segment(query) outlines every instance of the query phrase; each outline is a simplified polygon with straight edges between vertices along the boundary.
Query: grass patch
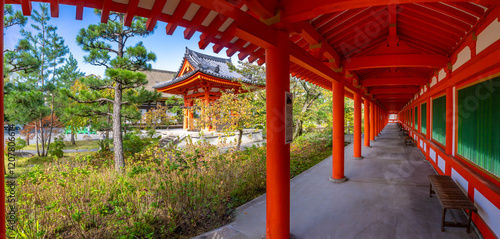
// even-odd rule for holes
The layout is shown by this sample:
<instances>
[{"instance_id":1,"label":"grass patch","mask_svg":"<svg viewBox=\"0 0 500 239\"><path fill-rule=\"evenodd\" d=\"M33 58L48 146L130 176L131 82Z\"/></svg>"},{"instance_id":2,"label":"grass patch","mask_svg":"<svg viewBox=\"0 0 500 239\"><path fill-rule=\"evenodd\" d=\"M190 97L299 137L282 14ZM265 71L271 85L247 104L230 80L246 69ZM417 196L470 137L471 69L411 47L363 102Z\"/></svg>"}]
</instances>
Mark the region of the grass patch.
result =
<instances>
[{"instance_id":1,"label":"grass patch","mask_svg":"<svg viewBox=\"0 0 500 239\"><path fill-rule=\"evenodd\" d=\"M98 142L100 141L96 140L85 140L81 141L76 141L76 145L72 145L70 141L64 141L65 145L64 149L67 150L67 149L74 150L76 149L79 150L98 149L99 147ZM37 144L31 144L27 146L22 150L37 150L36 145ZM41 151L41 145L39 145L40 149Z\"/></svg>"},{"instance_id":2,"label":"grass patch","mask_svg":"<svg viewBox=\"0 0 500 239\"><path fill-rule=\"evenodd\" d=\"M239 206L265 193L266 181L266 146L252 147L244 151L230 151L221 154L217 147L203 143L190 144L184 149L159 147L157 143L149 141L148 145L139 152L131 154L127 157L125 170L121 173L114 171L113 152L93 153L68 157L55 161L44 159L25 159L24 165L37 164L19 177L17 195L19 224L16 231L9 230L9 236L23 238L23 233L28 238L188 238L218 227L232 220L234 210ZM317 136L300 137L291 145L291 178L299 174L331 155L331 139Z\"/></svg>"}]
</instances>

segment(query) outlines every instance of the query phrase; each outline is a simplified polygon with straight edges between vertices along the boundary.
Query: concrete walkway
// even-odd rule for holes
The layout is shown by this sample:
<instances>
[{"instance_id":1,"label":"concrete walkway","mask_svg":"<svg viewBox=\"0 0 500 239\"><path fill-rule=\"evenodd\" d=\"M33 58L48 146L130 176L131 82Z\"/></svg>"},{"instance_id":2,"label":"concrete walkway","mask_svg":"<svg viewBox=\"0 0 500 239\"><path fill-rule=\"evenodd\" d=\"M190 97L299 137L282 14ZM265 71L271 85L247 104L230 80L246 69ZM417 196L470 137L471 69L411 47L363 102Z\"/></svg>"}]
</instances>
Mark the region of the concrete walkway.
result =
<instances>
[{"instance_id":1,"label":"concrete walkway","mask_svg":"<svg viewBox=\"0 0 500 239\"><path fill-rule=\"evenodd\" d=\"M467 235L465 228L454 228L446 227L444 232L440 231L441 207L437 197L429 198L429 184L427 175L436 174L417 148L404 146L402 136L396 124L389 124L372 144L372 148L362 148L363 160L352 160L352 144L345 148L345 175L350 179L346 182L338 185L327 180L331 176L332 168L331 156L307 171L298 176L291 181L291 232L297 239L376 238L479 238L474 231ZM195 238L229 238L233 239L252 238L265 238L265 195L264 195L238 208L235 221L214 231L201 235ZM463 221L467 220L462 212L449 210L445 219Z\"/></svg>"}]
</instances>

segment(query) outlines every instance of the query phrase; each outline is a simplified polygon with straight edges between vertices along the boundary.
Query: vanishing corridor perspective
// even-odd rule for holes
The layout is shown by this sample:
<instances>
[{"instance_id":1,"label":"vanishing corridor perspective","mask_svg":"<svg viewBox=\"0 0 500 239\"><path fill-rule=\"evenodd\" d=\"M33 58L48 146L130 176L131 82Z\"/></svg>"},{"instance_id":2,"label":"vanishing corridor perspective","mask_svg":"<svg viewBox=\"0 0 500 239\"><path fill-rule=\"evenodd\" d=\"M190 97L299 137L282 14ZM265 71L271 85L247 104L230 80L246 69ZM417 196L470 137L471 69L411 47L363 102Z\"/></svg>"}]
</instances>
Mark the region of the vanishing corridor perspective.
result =
<instances>
[{"instance_id":1,"label":"vanishing corridor perspective","mask_svg":"<svg viewBox=\"0 0 500 239\"><path fill-rule=\"evenodd\" d=\"M354 134L352 157L362 158L362 147L377 146L376 137L388 123L400 123L438 174L451 176L478 210L472 214L472 221L484 238L500 238L500 8L500 2L496 0L351 0L75 0L49 0L51 17L59 17L59 4L75 6L75 19L82 20L84 8L102 9L101 22L107 22L111 11L125 13L125 25L130 24L135 16L147 18L147 29L152 30L158 21L166 22L166 35L171 35L176 31L182 31L187 40L200 31L199 48L211 47L216 54L224 50L228 57L237 54L239 59L266 65L267 171L265 234L267 238L290 238L291 226L291 202L295 196L290 190L290 145L286 139L286 95L290 90L290 75L303 79L333 92L333 141L331 169L324 177L329 178L328 184L345 187L349 186L349 179L356 178L356 172L346 171L346 161L352 159L344 150L344 95L354 100ZM31 15L33 0L2 0L2 15L4 4L20 4L24 15ZM190 69L199 73L199 79L208 88L224 84L197 69ZM5 236L5 207L0 209L0 237ZM331 216L341 221L342 215L330 211ZM5 194L3 175L0 181L3 196ZM185 97L194 98L199 96L190 95L188 88ZM0 205L5 206L5 197L1 197ZM211 96L208 92L202 96L209 100ZM3 107L0 116L3 121ZM363 141L361 130L365 132Z\"/></svg>"}]
</instances>

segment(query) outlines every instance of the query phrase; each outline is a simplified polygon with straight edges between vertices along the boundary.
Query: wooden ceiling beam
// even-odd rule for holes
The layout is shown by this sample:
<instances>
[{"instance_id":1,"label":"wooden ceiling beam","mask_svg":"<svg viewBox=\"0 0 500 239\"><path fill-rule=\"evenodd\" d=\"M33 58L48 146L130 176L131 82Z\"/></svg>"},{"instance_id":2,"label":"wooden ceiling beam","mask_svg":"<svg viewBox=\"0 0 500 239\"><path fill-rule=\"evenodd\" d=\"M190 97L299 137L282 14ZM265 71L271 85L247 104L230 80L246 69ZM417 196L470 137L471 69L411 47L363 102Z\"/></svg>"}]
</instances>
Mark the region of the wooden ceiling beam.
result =
<instances>
[{"instance_id":1,"label":"wooden ceiling beam","mask_svg":"<svg viewBox=\"0 0 500 239\"><path fill-rule=\"evenodd\" d=\"M425 85L427 84L429 80L425 78L421 77L386 77L382 78L375 78L365 79L361 81L361 85L364 87L383 86L392 86L413 85Z\"/></svg>"},{"instance_id":2,"label":"wooden ceiling beam","mask_svg":"<svg viewBox=\"0 0 500 239\"><path fill-rule=\"evenodd\" d=\"M446 67L450 61L449 57L441 55L408 54L396 54L394 55L385 55L369 56L353 57L348 59L343 62L344 69L349 70L369 69L374 68L404 67L422 67L435 68L437 69Z\"/></svg>"},{"instance_id":3,"label":"wooden ceiling beam","mask_svg":"<svg viewBox=\"0 0 500 239\"><path fill-rule=\"evenodd\" d=\"M155 0L151 13L146 23L146 27L148 31L152 31L155 27L157 23L159 16L161 13L164 7L167 0ZM108 0L104 0L106 1Z\"/></svg>"},{"instance_id":4,"label":"wooden ceiling beam","mask_svg":"<svg viewBox=\"0 0 500 239\"><path fill-rule=\"evenodd\" d=\"M386 0L369 0L347 1L316 0L310 0L306 1L302 0L282 0L283 12L284 12L283 17L286 21L291 23L315 18L317 16L328 13L334 12L338 12L350 9L366 8L372 6L386 6L389 2ZM445 3L452 2L458 2L463 3L472 1L470 0L398 0L396 4L400 5L409 3L432 2L441 2ZM498 0L476 0L475 3L481 5L486 5L495 4Z\"/></svg>"}]
</instances>

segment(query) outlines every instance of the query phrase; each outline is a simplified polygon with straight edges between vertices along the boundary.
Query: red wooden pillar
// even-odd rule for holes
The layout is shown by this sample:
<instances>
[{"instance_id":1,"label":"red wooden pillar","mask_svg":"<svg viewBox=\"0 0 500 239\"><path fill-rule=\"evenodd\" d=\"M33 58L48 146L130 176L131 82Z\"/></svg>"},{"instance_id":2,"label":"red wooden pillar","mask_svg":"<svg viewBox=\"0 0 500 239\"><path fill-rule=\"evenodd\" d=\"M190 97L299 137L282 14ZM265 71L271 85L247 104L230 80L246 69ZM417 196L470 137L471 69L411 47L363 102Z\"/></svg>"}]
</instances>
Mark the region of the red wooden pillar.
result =
<instances>
[{"instance_id":1,"label":"red wooden pillar","mask_svg":"<svg viewBox=\"0 0 500 239\"><path fill-rule=\"evenodd\" d=\"M376 111L374 112L376 112L375 117L376 115L375 119L376 131L375 136L378 136L380 132L380 108L376 105L375 107Z\"/></svg>"},{"instance_id":2,"label":"red wooden pillar","mask_svg":"<svg viewBox=\"0 0 500 239\"><path fill-rule=\"evenodd\" d=\"M332 92L333 96L332 100L333 108L332 116L333 134L333 141L332 162L333 168L331 181L336 183L340 182L344 182L348 179L344 175L344 110L344 88L343 84L335 81L332 84Z\"/></svg>"},{"instance_id":3,"label":"red wooden pillar","mask_svg":"<svg viewBox=\"0 0 500 239\"><path fill-rule=\"evenodd\" d=\"M417 104L418 110L418 132L421 133L422 123L421 115L422 111L421 104L419 104L421 103Z\"/></svg>"},{"instance_id":4,"label":"red wooden pillar","mask_svg":"<svg viewBox=\"0 0 500 239\"><path fill-rule=\"evenodd\" d=\"M453 127L453 88L449 86L446 90L446 154L452 155L452 145L453 139L452 140L453 131L452 133Z\"/></svg>"},{"instance_id":5,"label":"red wooden pillar","mask_svg":"<svg viewBox=\"0 0 500 239\"><path fill-rule=\"evenodd\" d=\"M266 95L267 99L266 104L267 116L266 120L267 130L267 160L266 203L266 237L271 238L290 239L290 145L285 143L285 92L290 91L289 66L289 38L288 32L278 31L277 34L279 44L266 49Z\"/></svg>"},{"instance_id":6,"label":"red wooden pillar","mask_svg":"<svg viewBox=\"0 0 500 239\"><path fill-rule=\"evenodd\" d=\"M193 113L192 108L194 104L194 100L193 99L189 101L188 102L188 107L189 105L188 111L188 115L187 124L188 122L187 128L188 130L191 129L191 125L193 122Z\"/></svg>"},{"instance_id":7,"label":"red wooden pillar","mask_svg":"<svg viewBox=\"0 0 500 239\"><path fill-rule=\"evenodd\" d=\"M411 117L412 121L412 128L415 129L415 110L413 106L412 108L412 119Z\"/></svg>"},{"instance_id":8,"label":"red wooden pillar","mask_svg":"<svg viewBox=\"0 0 500 239\"><path fill-rule=\"evenodd\" d=\"M369 124L370 104L367 98L364 98L364 146L366 147L370 147L370 124Z\"/></svg>"},{"instance_id":9,"label":"red wooden pillar","mask_svg":"<svg viewBox=\"0 0 500 239\"><path fill-rule=\"evenodd\" d=\"M5 169L4 160L4 128L5 127L1 127L0 145L2 145L2 152L0 155L0 162L1 160L0 167L0 182L0 238L6 238L6 223L5 218L6 220L5 203L5 188L4 167ZM4 39L4 28L3 30L4 22L4 0L0 0L0 26L0 34L1 38L0 45L0 62L2 63L0 66L0 75L2 75L2 78L0 78L0 85L2 86L0 90L0 121L2 126L4 125L4 91L3 87L4 83L3 78L4 71L3 67L4 57L3 53Z\"/></svg>"},{"instance_id":10,"label":"red wooden pillar","mask_svg":"<svg viewBox=\"0 0 500 239\"><path fill-rule=\"evenodd\" d=\"M431 138L431 98L429 98L431 97L427 98L426 109L427 114L426 115L426 137L429 141Z\"/></svg>"},{"instance_id":11,"label":"red wooden pillar","mask_svg":"<svg viewBox=\"0 0 500 239\"><path fill-rule=\"evenodd\" d=\"M354 151L353 155L354 159L362 159L361 152L361 100L361 95L356 93L354 93L354 146L353 144Z\"/></svg>"},{"instance_id":12,"label":"red wooden pillar","mask_svg":"<svg viewBox=\"0 0 500 239\"><path fill-rule=\"evenodd\" d=\"M188 113L188 109L187 111L188 104L185 97L187 96L184 96L184 101L183 118L183 129L186 130L187 130L188 126L188 119L187 121Z\"/></svg>"},{"instance_id":13,"label":"red wooden pillar","mask_svg":"<svg viewBox=\"0 0 500 239\"><path fill-rule=\"evenodd\" d=\"M373 102L370 102L370 140L375 140L375 107Z\"/></svg>"}]
</instances>

